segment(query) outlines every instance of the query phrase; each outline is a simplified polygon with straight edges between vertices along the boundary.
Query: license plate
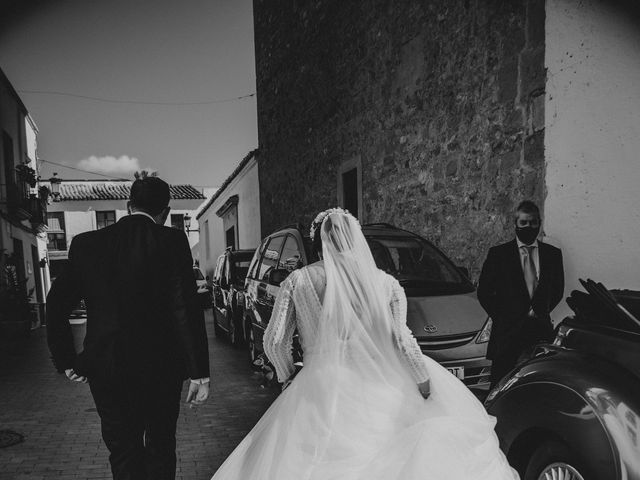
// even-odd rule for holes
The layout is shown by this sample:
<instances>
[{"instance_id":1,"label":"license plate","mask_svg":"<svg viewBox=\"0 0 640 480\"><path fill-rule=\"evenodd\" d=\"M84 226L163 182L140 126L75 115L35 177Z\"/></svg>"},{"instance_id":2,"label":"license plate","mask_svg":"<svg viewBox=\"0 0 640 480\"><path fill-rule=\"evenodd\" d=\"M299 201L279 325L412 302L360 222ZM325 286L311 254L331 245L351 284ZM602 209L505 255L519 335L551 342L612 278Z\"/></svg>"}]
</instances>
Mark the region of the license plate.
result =
<instances>
[{"instance_id":1,"label":"license plate","mask_svg":"<svg viewBox=\"0 0 640 480\"><path fill-rule=\"evenodd\" d=\"M465 377L464 374L464 367L462 366L460 367L447 367L447 370L459 379L463 381Z\"/></svg>"}]
</instances>

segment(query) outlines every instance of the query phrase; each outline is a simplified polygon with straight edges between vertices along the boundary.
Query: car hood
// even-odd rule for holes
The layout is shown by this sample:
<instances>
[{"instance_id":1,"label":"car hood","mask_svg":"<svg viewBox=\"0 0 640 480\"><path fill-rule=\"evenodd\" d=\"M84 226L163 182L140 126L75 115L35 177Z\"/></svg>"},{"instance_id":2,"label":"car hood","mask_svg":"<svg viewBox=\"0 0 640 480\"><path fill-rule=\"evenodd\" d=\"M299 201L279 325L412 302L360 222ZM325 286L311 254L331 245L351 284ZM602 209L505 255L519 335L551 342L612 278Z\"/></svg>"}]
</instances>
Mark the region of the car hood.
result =
<instances>
[{"instance_id":1,"label":"car hood","mask_svg":"<svg viewBox=\"0 0 640 480\"><path fill-rule=\"evenodd\" d=\"M417 338L431 338L440 336L460 334L479 331L486 321L488 316L481 306L477 299L475 292L473 293L443 296L413 297L408 298L407 324ZM429 329L431 333L426 332L425 328Z\"/></svg>"}]
</instances>

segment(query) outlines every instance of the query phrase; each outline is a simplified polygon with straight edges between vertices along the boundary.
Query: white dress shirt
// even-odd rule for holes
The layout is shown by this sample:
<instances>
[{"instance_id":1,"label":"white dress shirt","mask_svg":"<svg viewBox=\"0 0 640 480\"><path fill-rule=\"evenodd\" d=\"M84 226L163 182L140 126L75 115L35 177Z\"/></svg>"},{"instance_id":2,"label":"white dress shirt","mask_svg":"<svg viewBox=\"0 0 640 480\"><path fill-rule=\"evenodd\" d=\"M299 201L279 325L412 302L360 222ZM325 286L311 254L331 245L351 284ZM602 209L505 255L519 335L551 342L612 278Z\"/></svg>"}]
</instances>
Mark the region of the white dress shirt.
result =
<instances>
[{"instance_id":1,"label":"white dress shirt","mask_svg":"<svg viewBox=\"0 0 640 480\"><path fill-rule=\"evenodd\" d=\"M211 382L209 377L204 377L206 378L195 379L191 379L190 381L195 384L196 384L200 385ZM131 213L131 215L142 215L147 217L151 219L155 224L155 220L152 216L145 212L141 211L136 211Z\"/></svg>"},{"instance_id":2,"label":"white dress shirt","mask_svg":"<svg viewBox=\"0 0 640 480\"><path fill-rule=\"evenodd\" d=\"M136 211L134 212L133 212L129 215L142 215L147 217L151 219L155 224L155 219L149 214L145 212L141 211Z\"/></svg>"}]
</instances>

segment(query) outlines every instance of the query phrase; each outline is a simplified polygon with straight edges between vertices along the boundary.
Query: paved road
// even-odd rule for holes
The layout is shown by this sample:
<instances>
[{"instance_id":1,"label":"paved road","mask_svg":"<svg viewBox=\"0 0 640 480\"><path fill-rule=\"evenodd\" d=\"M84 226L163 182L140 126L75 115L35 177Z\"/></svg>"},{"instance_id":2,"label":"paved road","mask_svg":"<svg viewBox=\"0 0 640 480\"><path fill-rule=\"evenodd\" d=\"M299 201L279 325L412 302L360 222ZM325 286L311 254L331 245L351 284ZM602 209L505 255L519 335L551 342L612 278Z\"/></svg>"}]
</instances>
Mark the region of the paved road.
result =
<instances>
[{"instance_id":1,"label":"paved road","mask_svg":"<svg viewBox=\"0 0 640 480\"><path fill-rule=\"evenodd\" d=\"M0 430L13 430L25 435L25 442L14 446L0 449L0 480L45 480L110 479L108 453L101 440L98 416L96 412L87 386L70 382L55 372L50 361L46 343L46 333L44 328L35 331L27 341L0 345ZM178 426L178 480L193 480L208 479L256 422L278 394L276 390L261 388L261 375L252 373L244 351L235 350L223 341L214 338L210 310L208 310L207 327L209 334L213 392L209 402L204 406L193 408L183 405Z\"/></svg>"}]
</instances>

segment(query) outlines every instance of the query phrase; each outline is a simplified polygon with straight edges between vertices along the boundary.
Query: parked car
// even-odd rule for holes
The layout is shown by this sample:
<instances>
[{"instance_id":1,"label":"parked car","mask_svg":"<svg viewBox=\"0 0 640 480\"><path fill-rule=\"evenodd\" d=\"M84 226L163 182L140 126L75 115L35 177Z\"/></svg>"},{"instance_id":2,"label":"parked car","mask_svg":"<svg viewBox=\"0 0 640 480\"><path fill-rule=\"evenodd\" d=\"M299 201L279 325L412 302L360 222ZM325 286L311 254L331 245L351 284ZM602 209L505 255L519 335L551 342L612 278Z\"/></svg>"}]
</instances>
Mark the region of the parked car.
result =
<instances>
[{"instance_id":1,"label":"parked car","mask_svg":"<svg viewBox=\"0 0 640 480\"><path fill-rule=\"evenodd\" d=\"M193 268L194 276L196 281L198 298L200 298L200 303L203 307L208 308L211 304L211 288L208 283L208 278L204 276L202 272L199 267L195 266Z\"/></svg>"},{"instance_id":2,"label":"parked car","mask_svg":"<svg viewBox=\"0 0 640 480\"><path fill-rule=\"evenodd\" d=\"M585 480L640 480L640 319L640 292L622 291L608 291L601 285L588 281L583 283L588 293L574 291L566 301L575 313L559 323L554 341L537 347L529 359L522 363L489 394L485 403L489 413L497 417L496 429L503 451L524 480L551 478Z\"/></svg>"},{"instance_id":3,"label":"parked car","mask_svg":"<svg viewBox=\"0 0 640 480\"><path fill-rule=\"evenodd\" d=\"M303 228L298 225L292 225L284 228L266 237L254 254L247 275L245 283L245 309L243 323L251 363L254 364L263 351L263 335L272 313L275 299L280 285L292 271L318 260L312 254L310 237L302 235ZM295 348L296 356L299 357L299 348Z\"/></svg>"},{"instance_id":4,"label":"parked car","mask_svg":"<svg viewBox=\"0 0 640 480\"><path fill-rule=\"evenodd\" d=\"M369 224L362 227L378 267L397 278L408 296L408 324L418 341L424 353L442 364L470 387L488 387L491 362L486 359L486 350L491 328L491 322L477 300L474 287L463 271L459 268L431 243L418 235L386 224ZM248 343L253 361L263 351L262 336L269 320L280 282L292 271L315 260L312 256L310 240L301 227L291 226L274 233L265 238L253 258L246 281L245 329L248 334Z\"/></svg>"},{"instance_id":5,"label":"parked car","mask_svg":"<svg viewBox=\"0 0 640 480\"><path fill-rule=\"evenodd\" d=\"M244 298L244 285L249 265L254 254L255 250L234 250L227 248L217 261L213 281L213 307L214 327L216 335L226 335L234 346L242 343L245 337L243 328Z\"/></svg>"}]
</instances>

